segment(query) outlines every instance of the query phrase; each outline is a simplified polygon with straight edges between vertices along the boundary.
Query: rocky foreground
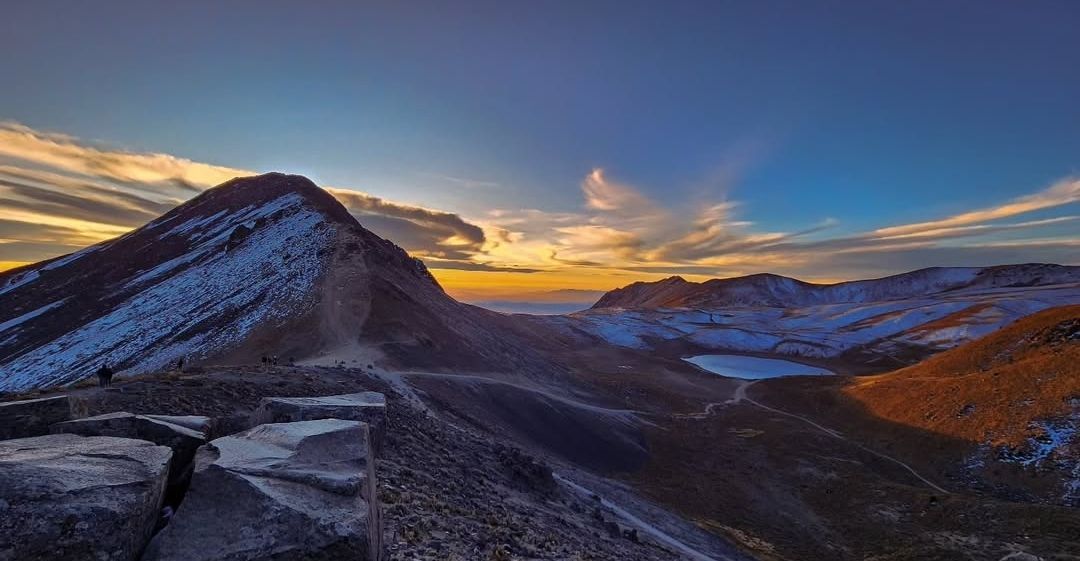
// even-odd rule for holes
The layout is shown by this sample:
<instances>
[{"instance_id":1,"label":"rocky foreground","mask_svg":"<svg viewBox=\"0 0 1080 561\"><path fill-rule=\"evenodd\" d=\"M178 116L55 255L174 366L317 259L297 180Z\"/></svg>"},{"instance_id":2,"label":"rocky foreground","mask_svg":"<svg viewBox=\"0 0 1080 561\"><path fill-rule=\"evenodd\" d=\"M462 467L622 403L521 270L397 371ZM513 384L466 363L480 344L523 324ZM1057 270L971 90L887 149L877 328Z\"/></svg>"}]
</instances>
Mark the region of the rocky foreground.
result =
<instances>
[{"instance_id":1,"label":"rocky foreground","mask_svg":"<svg viewBox=\"0 0 1080 561\"><path fill-rule=\"evenodd\" d=\"M546 462L522 450L499 442L475 428L447 422L372 375L340 369L281 369L236 369L130 380L108 388L75 389L64 395L0 403L0 417L19 420L26 437L0 441L0 559L230 560L251 559L624 559L680 559L676 549L628 522L594 496L560 483ZM58 418L61 403L69 413Z\"/></svg>"}]
</instances>

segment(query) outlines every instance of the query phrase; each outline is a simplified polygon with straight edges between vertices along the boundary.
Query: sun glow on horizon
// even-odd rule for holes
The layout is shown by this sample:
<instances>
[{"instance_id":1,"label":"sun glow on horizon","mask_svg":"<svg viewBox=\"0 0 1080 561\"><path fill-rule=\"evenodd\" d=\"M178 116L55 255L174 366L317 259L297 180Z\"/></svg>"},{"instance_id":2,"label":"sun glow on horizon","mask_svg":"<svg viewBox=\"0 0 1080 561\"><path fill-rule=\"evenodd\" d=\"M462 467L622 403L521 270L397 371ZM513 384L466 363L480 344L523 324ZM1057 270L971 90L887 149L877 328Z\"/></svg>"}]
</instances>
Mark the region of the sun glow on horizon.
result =
<instances>
[{"instance_id":1,"label":"sun glow on horizon","mask_svg":"<svg viewBox=\"0 0 1080 561\"><path fill-rule=\"evenodd\" d=\"M14 261L0 261L0 272L2 272L30 264L30 262Z\"/></svg>"},{"instance_id":2,"label":"sun glow on horizon","mask_svg":"<svg viewBox=\"0 0 1080 561\"><path fill-rule=\"evenodd\" d=\"M590 298L568 298L566 291L607 291L640 281L654 281L673 276L669 273L650 273L636 272L573 270L518 273L499 271L473 271L431 268L430 272L450 295L457 299L467 301L509 299L541 301L586 300ZM701 275L681 275L687 280L700 282L713 277Z\"/></svg>"}]
</instances>

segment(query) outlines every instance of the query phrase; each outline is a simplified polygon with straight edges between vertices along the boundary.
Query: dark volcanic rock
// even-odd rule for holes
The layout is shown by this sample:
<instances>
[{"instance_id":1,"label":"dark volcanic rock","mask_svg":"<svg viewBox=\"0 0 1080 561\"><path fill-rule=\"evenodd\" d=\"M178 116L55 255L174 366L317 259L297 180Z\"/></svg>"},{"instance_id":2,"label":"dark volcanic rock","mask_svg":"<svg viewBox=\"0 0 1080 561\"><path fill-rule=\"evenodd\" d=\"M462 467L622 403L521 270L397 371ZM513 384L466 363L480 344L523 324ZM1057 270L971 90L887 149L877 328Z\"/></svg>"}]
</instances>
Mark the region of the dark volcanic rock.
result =
<instances>
[{"instance_id":1,"label":"dark volcanic rock","mask_svg":"<svg viewBox=\"0 0 1080 561\"><path fill-rule=\"evenodd\" d=\"M330 419L322 420L262 425L240 434L216 440L199 450L191 486L183 503L169 525L154 539L143 558L148 561L264 560L293 561L317 559L379 559L382 549L381 513L374 491L374 464L369 445L367 425L354 421Z\"/></svg>"},{"instance_id":2,"label":"dark volcanic rock","mask_svg":"<svg viewBox=\"0 0 1080 561\"><path fill-rule=\"evenodd\" d=\"M7 561L47 559L53 561L74 561L95 560L126 561L138 558L153 530L163 498L171 453L169 449L145 441L108 437L85 437L68 434L59 434L0 442L0 559Z\"/></svg>"},{"instance_id":3,"label":"dark volcanic rock","mask_svg":"<svg viewBox=\"0 0 1080 561\"><path fill-rule=\"evenodd\" d=\"M214 420L210 417L199 415L164 415L148 414L142 416L150 419L157 420L187 428L194 431L199 432L208 438L215 437L215 432Z\"/></svg>"},{"instance_id":4,"label":"dark volcanic rock","mask_svg":"<svg viewBox=\"0 0 1080 561\"><path fill-rule=\"evenodd\" d=\"M364 392L360 393L315 397L270 397L262 399L259 407L253 415L252 425L325 419L337 419L361 421L369 425L374 450L378 453L384 440L386 419L386 399L383 394L376 392Z\"/></svg>"},{"instance_id":5,"label":"dark volcanic rock","mask_svg":"<svg viewBox=\"0 0 1080 561\"><path fill-rule=\"evenodd\" d=\"M38 436L48 434L52 424L65 421L71 418L71 410L69 401L66 395L29 400L0 403L0 440Z\"/></svg>"},{"instance_id":6,"label":"dark volcanic rock","mask_svg":"<svg viewBox=\"0 0 1080 561\"><path fill-rule=\"evenodd\" d=\"M51 426L51 432L77 434L84 436L107 436L145 440L174 450L170 470L170 482L174 483L186 478L197 449L208 441L206 434L180 425L146 416L123 412L118 412L58 423ZM192 426L210 425L207 417L195 418L206 420L202 423L191 421Z\"/></svg>"}]
</instances>

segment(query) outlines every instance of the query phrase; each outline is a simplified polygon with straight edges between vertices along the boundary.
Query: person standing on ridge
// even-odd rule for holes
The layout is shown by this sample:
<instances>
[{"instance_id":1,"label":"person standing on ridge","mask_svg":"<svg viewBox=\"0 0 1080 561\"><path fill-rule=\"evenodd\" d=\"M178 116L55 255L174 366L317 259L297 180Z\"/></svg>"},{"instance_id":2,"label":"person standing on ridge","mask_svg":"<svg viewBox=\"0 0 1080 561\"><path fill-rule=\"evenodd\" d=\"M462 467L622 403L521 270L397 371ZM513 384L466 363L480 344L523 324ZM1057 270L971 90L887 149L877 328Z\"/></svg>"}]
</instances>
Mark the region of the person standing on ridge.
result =
<instances>
[{"instance_id":1,"label":"person standing on ridge","mask_svg":"<svg viewBox=\"0 0 1080 561\"><path fill-rule=\"evenodd\" d=\"M111 380L113 376L113 371L103 362L101 366L96 372L97 377L98 375L99 381L99 386L103 387L107 387L111 385Z\"/></svg>"}]
</instances>

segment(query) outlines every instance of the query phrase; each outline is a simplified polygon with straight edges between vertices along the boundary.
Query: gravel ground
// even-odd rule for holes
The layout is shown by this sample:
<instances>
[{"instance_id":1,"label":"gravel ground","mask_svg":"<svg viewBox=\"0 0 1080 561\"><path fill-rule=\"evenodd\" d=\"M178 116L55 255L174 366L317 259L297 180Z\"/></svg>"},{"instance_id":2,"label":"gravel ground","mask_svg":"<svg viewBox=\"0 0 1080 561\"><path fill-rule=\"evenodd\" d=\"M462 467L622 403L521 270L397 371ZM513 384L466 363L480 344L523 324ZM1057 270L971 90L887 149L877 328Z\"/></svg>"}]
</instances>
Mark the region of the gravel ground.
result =
<instances>
[{"instance_id":1,"label":"gravel ground","mask_svg":"<svg viewBox=\"0 0 1080 561\"><path fill-rule=\"evenodd\" d=\"M594 499L568 492L554 481L549 465L520 449L493 441L490 437L437 420L422 411L407 407L391 407L384 457L378 461L380 496L385 510L386 536L391 560L480 560L543 559L592 560L652 560L679 559L677 555L650 541L649 537L621 524L617 516Z\"/></svg>"}]
</instances>

